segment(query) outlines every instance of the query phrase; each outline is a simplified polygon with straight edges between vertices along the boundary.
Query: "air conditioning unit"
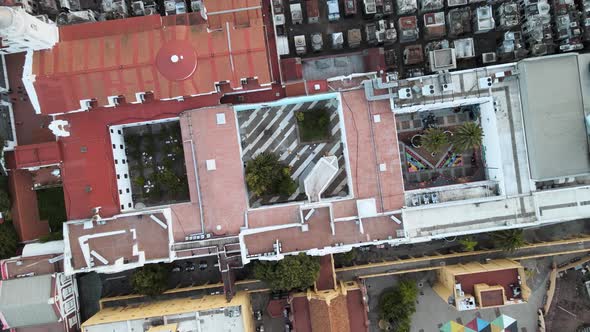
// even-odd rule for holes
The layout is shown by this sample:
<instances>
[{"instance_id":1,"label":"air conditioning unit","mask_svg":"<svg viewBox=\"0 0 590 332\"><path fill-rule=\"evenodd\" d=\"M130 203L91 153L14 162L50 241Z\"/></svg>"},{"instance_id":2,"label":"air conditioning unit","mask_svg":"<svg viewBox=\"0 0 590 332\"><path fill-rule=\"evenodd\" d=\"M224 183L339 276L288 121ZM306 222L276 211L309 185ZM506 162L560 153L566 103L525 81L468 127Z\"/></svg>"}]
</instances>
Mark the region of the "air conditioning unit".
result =
<instances>
[{"instance_id":1,"label":"air conditioning unit","mask_svg":"<svg viewBox=\"0 0 590 332\"><path fill-rule=\"evenodd\" d=\"M422 87L422 95L425 96L431 96L435 94L435 90L434 85L427 85Z\"/></svg>"},{"instance_id":2,"label":"air conditioning unit","mask_svg":"<svg viewBox=\"0 0 590 332\"><path fill-rule=\"evenodd\" d=\"M143 1L136 1L132 3L132 7L133 15L136 16L144 16L145 14L145 9Z\"/></svg>"},{"instance_id":3,"label":"air conditioning unit","mask_svg":"<svg viewBox=\"0 0 590 332\"><path fill-rule=\"evenodd\" d=\"M453 90L453 84L449 83L443 83L441 86L442 91L445 92L453 92L454 88Z\"/></svg>"},{"instance_id":4,"label":"air conditioning unit","mask_svg":"<svg viewBox=\"0 0 590 332\"><path fill-rule=\"evenodd\" d=\"M486 77L483 77L479 79L479 87L480 89L484 89L491 88L491 87L494 82L493 83L493 78L490 76Z\"/></svg>"},{"instance_id":5,"label":"air conditioning unit","mask_svg":"<svg viewBox=\"0 0 590 332\"><path fill-rule=\"evenodd\" d=\"M482 56L482 62L485 64L489 63L493 63L497 61L497 57L495 52L489 52L487 53L483 53Z\"/></svg>"},{"instance_id":6,"label":"air conditioning unit","mask_svg":"<svg viewBox=\"0 0 590 332\"><path fill-rule=\"evenodd\" d=\"M402 88L398 90L398 95L400 99L405 99L403 100L411 99L412 97L412 90L409 88Z\"/></svg>"}]
</instances>

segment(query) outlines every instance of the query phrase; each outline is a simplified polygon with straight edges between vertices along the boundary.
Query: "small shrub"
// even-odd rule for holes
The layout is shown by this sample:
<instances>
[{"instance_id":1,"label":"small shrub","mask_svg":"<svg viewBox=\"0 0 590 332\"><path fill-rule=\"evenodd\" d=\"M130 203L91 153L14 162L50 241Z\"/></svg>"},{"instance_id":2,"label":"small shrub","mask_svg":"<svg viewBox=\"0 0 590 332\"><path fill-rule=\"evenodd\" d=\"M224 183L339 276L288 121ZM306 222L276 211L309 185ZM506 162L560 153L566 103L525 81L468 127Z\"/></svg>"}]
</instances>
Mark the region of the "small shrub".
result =
<instances>
[{"instance_id":1,"label":"small shrub","mask_svg":"<svg viewBox=\"0 0 590 332\"><path fill-rule=\"evenodd\" d=\"M144 177L140 176L139 176L135 178L134 181L135 184L140 187L143 188L144 184L145 186L145 181L146 181Z\"/></svg>"},{"instance_id":2,"label":"small shrub","mask_svg":"<svg viewBox=\"0 0 590 332\"><path fill-rule=\"evenodd\" d=\"M460 239L459 238L459 242L462 246L463 251L467 252L474 251L479 242L474 239L474 238L470 236L467 236Z\"/></svg>"},{"instance_id":3,"label":"small shrub","mask_svg":"<svg viewBox=\"0 0 590 332\"><path fill-rule=\"evenodd\" d=\"M302 112L296 112L295 114L297 121L301 122L304 121L305 117L304 113Z\"/></svg>"}]
</instances>

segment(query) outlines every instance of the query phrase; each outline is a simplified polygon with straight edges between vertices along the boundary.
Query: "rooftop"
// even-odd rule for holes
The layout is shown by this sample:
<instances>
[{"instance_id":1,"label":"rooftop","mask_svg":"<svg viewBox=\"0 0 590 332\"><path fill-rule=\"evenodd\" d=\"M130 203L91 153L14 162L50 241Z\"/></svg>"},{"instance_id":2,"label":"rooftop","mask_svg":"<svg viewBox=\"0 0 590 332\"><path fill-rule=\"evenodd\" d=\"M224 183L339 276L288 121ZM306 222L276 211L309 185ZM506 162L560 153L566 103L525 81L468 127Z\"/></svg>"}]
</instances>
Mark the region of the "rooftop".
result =
<instances>
[{"instance_id":1,"label":"rooftop","mask_svg":"<svg viewBox=\"0 0 590 332\"><path fill-rule=\"evenodd\" d=\"M514 295L512 290L511 285L518 285L519 281L518 268L513 268L511 269L500 270L494 271L482 272L470 274L456 275L455 278L456 283L461 285L461 289L467 294L475 295L475 291L474 286L477 284L486 284L491 286L496 285L503 286L507 299L518 297L517 295ZM491 301L493 294L489 294Z\"/></svg>"},{"instance_id":2,"label":"rooftop","mask_svg":"<svg viewBox=\"0 0 590 332\"><path fill-rule=\"evenodd\" d=\"M368 330L367 323L366 304L363 300L363 296L361 290L352 283L352 285L338 285L337 289L315 293L310 291L306 294L297 294L292 298L293 326L298 332L325 331L341 331L345 332L350 331L359 332Z\"/></svg>"},{"instance_id":3,"label":"rooftop","mask_svg":"<svg viewBox=\"0 0 590 332\"><path fill-rule=\"evenodd\" d=\"M347 170L352 188L353 198L321 201L318 205L284 205L270 208L250 209L248 213L248 229L242 230L243 249L246 255L262 255L275 252L275 244L279 242L281 252L305 251L312 249L322 250L327 247L397 238L402 225L392 217L404 204L403 189L396 132L395 118L390 109L387 101L368 102L362 90L341 93L339 99L343 109L341 115L345 121L341 130L346 134L346 145L348 160ZM361 199L369 199L374 207L374 211L362 216L362 223L357 222L362 213L356 201Z\"/></svg>"},{"instance_id":4,"label":"rooftop","mask_svg":"<svg viewBox=\"0 0 590 332\"><path fill-rule=\"evenodd\" d=\"M70 137L60 137L58 142L62 152L63 161L61 168L68 219L72 220L89 218L94 207L101 206L101 216L108 217L118 214L121 210L119 202L115 171L112 145L110 140L108 127L117 124L125 124L174 117L186 109L216 105L220 102L217 94L187 99L182 103L174 101L155 101L138 105L129 104L95 111L72 113L58 117L69 122ZM105 167L105 163L110 166Z\"/></svg>"},{"instance_id":5,"label":"rooftop","mask_svg":"<svg viewBox=\"0 0 590 332\"><path fill-rule=\"evenodd\" d=\"M219 234L237 234L244 223L244 213L247 208L247 197L242 162L240 156L240 147L238 143L235 112L228 106L221 106L184 112L180 117L181 130L184 143L185 156L191 201L199 204L202 209L202 214L190 216L197 223L202 217L205 228L202 232ZM214 169L207 166L214 162ZM198 178L194 178L196 169Z\"/></svg>"},{"instance_id":6,"label":"rooftop","mask_svg":"<svg viewBox=\"0 0 590 332\"><path fill-rule=\"evenodd\" d=\"M34 174L26 170L12 170L9 179L9 191L13 202L11 210L13 219L13 223L21 241L31 241L40 238L41 236L49 234L50 229L47 220L42 221L40 218L37 195L34 189Z\"/></svg>"},{"instance_id":7,"label":"rooftop","mask_svg":"<svg viewBox=\"0 0 590 332\"><path fill-rule=\"evenodd\" d=\"M3 260L1 266L2 280L12 279L27 276L35 276L52 274L63 270L61 260L57 259L58 255L56 254L49 254L47 255L43 255L27 257L19 257L12 259Z\"/></svg>"},{"instance_id":8,"label":"rooftop","mask_svg":"<svg viewBox=\"0 0 590 332\"><path fill-rule=\"evenodd\" d=\"M530 169L531 178L535 180L545 180L554 178L586 174L590 172L590 157L583 96L585 88L581 84L580 71L588 69L580 64L576 54L561 55L527 59L519 62L521 96L523 107L524 124Z\"/></svg>"},{"instance_id":9,"label":"rooftop","mask_svg":"<svg viewBox=\"0 0 590 332\"><path fill-rule=\"evenodd\" d=\"M87 270L91 268L107 272L114 272L136 266L140 266L147 262L169 261L169 246L172 240L172 224L170 210L161 211L145 211L141 213L122 215L107 219L74 221L66 223L64 227L65 245L66 249L65 256L65 262L66 272Z\"/></svg>"},{"instance_id":10,"label":"rooftop","mask_svg":"<svg viewBox=\"0 0 590 332\"><path fill-rule=\"evenodd\" d=\"M245 293L237 293L229 303L223 295L211 295L187 298L187 297L171 300L146 302L132 306L105 308L82 324L82 332L99 332L107 330L115 332L129 331L129 327L138 331L142 331L158 325L165 319L170 324L175 324L179 331L191 331L204 332L219 329L226 331L249 331L252 318L249 296Z\"/></svg>"},{"instance_id":11,"label":"rooftop","mask_svg":"<svg viewBox=\"0 0 590 332\"><path fill-rule=\"evenodd\" d=\"M53 277L50 273L45 275L37 276L27 278L15 279L2 281L0 288L0 311L7 327L17 328L19 327L54 323L58 322L58 314L53 306L49 301L54 294L53 283Z\"/></svg>"},{"instance_id":12,"label":"rooftop","mask_svg":"<svg viewBox=\"0 0 590 332\"><path fill-rule=\"evenodd\" d=\"M232 89L243 89L241 79L256 78L259 85L270 85L271 77L266 42L262 20L259 16L260 9L255 9L257 14L249 18L246 25L241 22L228 22L215 30L208 30L199 13L161 17L156 15L60 27L60 42L50 50L34 52L32 73L35 77L34 85L41 111L45 114L61 113L85 108L83 100L96 100L96 106L115 105L108 97L123 96L127 102L139 101L136 93L152 92L156 100L185 96L216 93L216 83L227 81Z\"/></svg>"}]
</instances>

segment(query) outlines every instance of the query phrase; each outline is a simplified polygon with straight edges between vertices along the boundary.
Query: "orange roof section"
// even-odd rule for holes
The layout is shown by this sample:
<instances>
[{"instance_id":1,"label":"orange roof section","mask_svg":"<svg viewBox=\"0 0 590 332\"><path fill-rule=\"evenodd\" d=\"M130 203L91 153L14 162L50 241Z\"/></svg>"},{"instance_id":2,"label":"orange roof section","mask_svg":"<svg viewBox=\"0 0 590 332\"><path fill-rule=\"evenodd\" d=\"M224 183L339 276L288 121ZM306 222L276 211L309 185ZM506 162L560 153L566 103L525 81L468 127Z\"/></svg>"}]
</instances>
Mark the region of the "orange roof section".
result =
<instances>
[{"instance_id":1,"label":"orange roof section","mask_svg":"<svg viewBox=\"0 0 590 332\"><path fill-rule=\"evenodd\" d=\"M222 27L225 22L231 22L236 26L244 26L254 19L259 19L262 17L260 9L261 5L259 0L228 0L224 1L216 0L204 0L203 5L206 9L209 28L214 29L218 29Z\"/></svg>"},{"instance_id":2,"label":"orange roof section","mask_svg":"<svg viewBox=\"0 0 590 332\"><path fill-rule=\"evenodd\" d=\"M309 306L310 310L312 330L315 331L338 332L346 332L351 331L348 313L346 295L340 295L328 302L323 300L313 299L309 300Z\"/></svg>"},{"instance_id":3,"label":"orange roof section","mask_svg":"<svg viewBox=\"0 0 590 332\"><path fill-rule=\"evenodd\" d=\"M260 9L256 9L258 17L250 18L246 25L238 26L229 20L216 31L208 30L204 20L196 13L166 17L152 16L77 25L75 31L68 27L60 28L61 41L50 50L35 52L33 56L33 73L36 77L34 83L42 113L47 114L61 113L81 109L80 100L94 99L99 106L109 105L108 97L123 95L127 101L136 101L136 93L151 91L156 99L215 93L217 82L229 82L232 89L242 89L242 79L256 77L260 86L272 83L264 29ZM156 60L159 54L168 57L166 64ZM166 74L179 70L186 74L175 77Z\"/></svg>"}]
</instances>

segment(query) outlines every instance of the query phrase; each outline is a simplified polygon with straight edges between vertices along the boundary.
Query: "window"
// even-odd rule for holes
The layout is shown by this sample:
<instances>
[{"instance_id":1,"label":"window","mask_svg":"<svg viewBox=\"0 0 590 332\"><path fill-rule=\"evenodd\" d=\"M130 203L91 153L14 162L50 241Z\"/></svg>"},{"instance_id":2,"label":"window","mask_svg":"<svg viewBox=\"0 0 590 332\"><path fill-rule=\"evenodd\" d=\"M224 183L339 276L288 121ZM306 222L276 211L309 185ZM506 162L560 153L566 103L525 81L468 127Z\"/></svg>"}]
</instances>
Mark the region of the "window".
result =
<instances>
[{"instance_id":1,"label":"window","mask_svg":"<svg viewBox=\"0 0 590 332\"><path fill-rule=\"evenodd\" d=\"M68 318L68 322L69 328L71 328L77 324L77 317L75 316Z\"/></svg>"},{"instance_id":2,"label":"window","mask_svg":"<svg viewBox=\"0 0 590 332\"><path fill-rule=\"evenodd\" d=\"M72 298L68 300L67 300L64 305L64 310L66 313L67 314L71 313L75 308L75 300L76 299Z\"/></svg>"},{"instance_id":3,"label":"window","mask_svg":"<svg viewBox=\"0 0 590 332\"><path fill-rule=\"evenodd\" d=\"M73 292L73 288L72 286L68 286L68 287L62 289L62 298L65 299L70 296Z\"/></svg>"}]
</instances>

